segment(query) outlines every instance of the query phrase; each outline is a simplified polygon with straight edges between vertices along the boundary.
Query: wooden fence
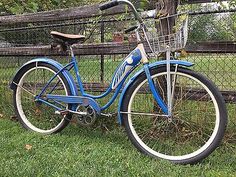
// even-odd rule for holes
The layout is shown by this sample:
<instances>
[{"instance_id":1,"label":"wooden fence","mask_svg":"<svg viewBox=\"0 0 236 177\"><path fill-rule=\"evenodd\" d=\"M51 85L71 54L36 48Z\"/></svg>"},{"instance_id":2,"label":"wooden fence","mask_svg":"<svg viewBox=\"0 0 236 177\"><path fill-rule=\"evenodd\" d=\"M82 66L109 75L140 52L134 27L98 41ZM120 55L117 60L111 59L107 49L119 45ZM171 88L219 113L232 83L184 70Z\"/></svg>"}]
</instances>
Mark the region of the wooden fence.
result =
<instances>
[{"instance_id":1,"label":"wooden fence","mask_svg":"<svg viewBox=\"0 0 236 177\"><path fill-rule=\"evenodd\" d=\"M99 10L98 5L92 5L88 6L58 10L46 12L42 12L31 14L20 15L0 16L0 26L0 32L3 32L5 29L1 27L5 25L10 25L26 23L47 22L53 21L53 22L65 20L78 19L88 19L93 17L104 16L110 16L118 14L126 13L124 6L118 6L106 11L102 12ZM135 44L120 43L116 43L112 43L80 44L74 45L75 54L80 55L99 55L122 54L128 54L131 48L135 47ZM64 55L66 54L57 49L52 49L51 45L40 45L38 46L16 47L11 47L0 48L0 56L41 56L45 55L49 56L58 55ZM186 47L186 51L190 53L199 53L197 52L206 53L236 53L236 44L231 41L220 42L214 41L216 42L198 42L194 44L188 44ZM203 14L203 12L198 13L190 13L190 15ZM100 21L101 27L102 29L102 24L105 21ZM104 31L101 30L101 35L104 35ZM199 1L194 1L195 4ZM214 13L220 13L215 11Z\"/></svg>"}]
</instances>

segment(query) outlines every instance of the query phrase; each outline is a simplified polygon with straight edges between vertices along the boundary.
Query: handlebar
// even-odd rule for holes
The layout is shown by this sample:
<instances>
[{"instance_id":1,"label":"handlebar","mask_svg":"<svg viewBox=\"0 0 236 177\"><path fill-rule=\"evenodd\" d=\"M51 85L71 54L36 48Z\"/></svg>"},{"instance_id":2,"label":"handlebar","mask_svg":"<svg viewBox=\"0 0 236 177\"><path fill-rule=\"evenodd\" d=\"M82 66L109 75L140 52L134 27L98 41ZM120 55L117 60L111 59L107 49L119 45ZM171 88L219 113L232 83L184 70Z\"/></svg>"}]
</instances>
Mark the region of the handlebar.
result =
<instances>
[{"instance_id":1,"label":"handlebar","mask_svg":"<svg viewBox=\"0 0 236 177\"><path fill-rule=\"evenodd\" d=\"M119 2L116 0L112 0L114 1L107 2L99 6L100 10L105 10L115 6L119 5Z\"/></svg>"},{"instance_id":2,"label":"handlebar","mask_svg":"<svg viewBox=\"0 0 236 177\"><path fill-rule=\"evenodd\" d=\"M135 25L135 26L130 27L130 28L125 30L125 32L126 34L135 30L140 26Z\"/></svg>"},{"instance_id":3,"label":"handlebar","mask_svg":"<svg viewBox=\"0 0 236 177\"><path fill-rule=\"evenodd\" d=\"M100 10L105 10L110 8L121 4L125 4L129 6L133 12L136 20L138 20L140 24L143 24L143 20L132 3L130 1L126 0L114 0L107 2L99 6Z\"/></svg>"}]
</instances>

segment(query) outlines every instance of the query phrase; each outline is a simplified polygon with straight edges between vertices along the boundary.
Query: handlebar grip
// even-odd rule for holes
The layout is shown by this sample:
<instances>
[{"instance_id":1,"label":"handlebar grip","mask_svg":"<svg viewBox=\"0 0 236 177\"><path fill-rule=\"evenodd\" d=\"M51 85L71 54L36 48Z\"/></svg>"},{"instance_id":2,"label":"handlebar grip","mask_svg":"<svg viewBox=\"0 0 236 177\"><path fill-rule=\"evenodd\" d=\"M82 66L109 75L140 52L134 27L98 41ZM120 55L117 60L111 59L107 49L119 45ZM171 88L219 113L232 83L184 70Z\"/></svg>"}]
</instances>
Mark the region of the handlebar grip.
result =
<instances>
[{"instance_id":1,"label":"handlebar grip","mask_svg":"<svg viewBox=\"0 0 236 177\"><path fill-rule=\"evenodd\" d=\"M119 5L119 2L116 0L112 0L114 1L107 2L99 6L99 7L101 11L104 10L108 9L115 6Z\"/></svg>"},{"instance_id":2,"label":"handlebar grip","mask_svg":"<svg viewBox=\"0 0 236 177\"><path fill-rule=\"evenodd\" d=\"M125 32L126 34L137 29L138 28L137 24L136 26L133 26L128 29L125 30Z\"/></svg>"}]
</instances>

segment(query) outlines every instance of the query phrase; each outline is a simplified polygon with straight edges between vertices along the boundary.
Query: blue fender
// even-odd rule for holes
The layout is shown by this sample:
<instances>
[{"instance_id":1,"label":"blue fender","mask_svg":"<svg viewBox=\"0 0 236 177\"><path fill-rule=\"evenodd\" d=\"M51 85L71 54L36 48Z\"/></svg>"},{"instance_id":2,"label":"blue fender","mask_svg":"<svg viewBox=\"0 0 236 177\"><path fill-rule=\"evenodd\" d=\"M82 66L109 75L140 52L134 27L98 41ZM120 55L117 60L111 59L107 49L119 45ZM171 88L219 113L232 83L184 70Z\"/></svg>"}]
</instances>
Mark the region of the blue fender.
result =
<instances>
[{"instance_id":1,"label":"blue fender","mask_svg":"<svg viewBox=\"0 0 236 177\"><path fill-rule=\"evenodd\" d=\"M144 69L139 70L131 79L130 77L130 79L126 85L125 86L122 92L119 100L118 109L118 122L122 125L123 120L121 119L123 119L121 114L120 113L121 107L123 103L123 99L125 95L126 92L131 85L132 85L136 78L144 72ZM177 65L177 64L181 66L190 67L194 65L193 63L187 61L175 60L171 60L170 63L172 65ZM150 69L156 67L163 65L166 65L167 63L167 61L165 60L161 60L163 61L158 61L148 65Z\"/></svg>"},{"instance_id":2,"label":"blue fender","mask_svg":"<svg viewBox=\"0 0 236 177\"><path fill-rule=\"evenodd\" d=\"M54 60L46 58L36 58L38 59L34 59L29 61L22 66L16 73L10 85L10 87L12 90L16 89L16 85L13 83L17 83L18 85L19 80L18 75L19 71L20 73L22 69L28 65L33 63L40 62L46 63L52 65L58 69L59 70L63 69L63 66L61 64ZM68 81L72 96L78 96L78 90L76 89L76 85L74 81L74 80L70 74L67 70L63 70L62 73L63 75L66 79Z\"/></svg>"}]
</instances>

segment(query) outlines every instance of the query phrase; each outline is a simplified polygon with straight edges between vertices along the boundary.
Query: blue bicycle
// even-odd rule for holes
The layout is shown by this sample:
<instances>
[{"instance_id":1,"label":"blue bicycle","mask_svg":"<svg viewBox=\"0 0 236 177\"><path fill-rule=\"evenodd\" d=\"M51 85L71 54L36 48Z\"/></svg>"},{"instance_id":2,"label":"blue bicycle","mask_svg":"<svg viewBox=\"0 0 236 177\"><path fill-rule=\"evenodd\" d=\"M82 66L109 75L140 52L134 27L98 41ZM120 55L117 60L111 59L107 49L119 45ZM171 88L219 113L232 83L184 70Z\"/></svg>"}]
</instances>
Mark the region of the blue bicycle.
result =
<instances>
[{"instance_id":1,"label":"blue bicycle","mask_svg":"<svg viewBox=\"0 0 236 177\"><path fill-rule=\"evenodd\" d=\"M72 45L79 42L83 41L85 37L81 35L64 34L52 30L51 35L58 41L69 51L72 58L68 64L63 65L51 59L45 58L39 58L29 61L20 68L16 74L10 86L14 91L14 105L16 113L22 125L27 129L43 134L50 134L59 132L67 126L73 116L77 118L80 124L88 126L93 124L98 116L104 116L111 117L112 113L103 113L113 102L120 95L117 113L119 123L124 126L129 138L136 148L143 153L151 156L169 160L176 163L186 164L190 164L198 162L207 156L217 148L223 137L227 122L227 114L225 104L221 94L213 83L204 76L189 69L194 64L186 61L177 60L172 57L172 52L181 49L185 46L187 39L187 16L183 14L162 17L158 19L154 18L143 21L132 3L126 0L114 0L101 5L99 9L104 10L122 4L128 5L133 12L138 24L125 32L135 31L137 39L137 47L127 56L116 70L113 77L110 85L106 91L100 95L92 95L85 92L79 72L79 67L76 59L74 55ZM166 60L149 63L149 59L151 54L157 55L164 52L166 53ZM113 94L111 99L103 106L99 105L97 100L105 97L110 94ZM137 72L125 83L126 79L141 63L143 67ZM172 29L164 30L162 23L170 25ZM148 16L156 17L157 13L153 10ZM74 72L77 82L75 82L71 72ZM179 15L184 15L181 20L177 20ZM152 52L146 53L147 49Z\"/></svg>"}]
</instances>

